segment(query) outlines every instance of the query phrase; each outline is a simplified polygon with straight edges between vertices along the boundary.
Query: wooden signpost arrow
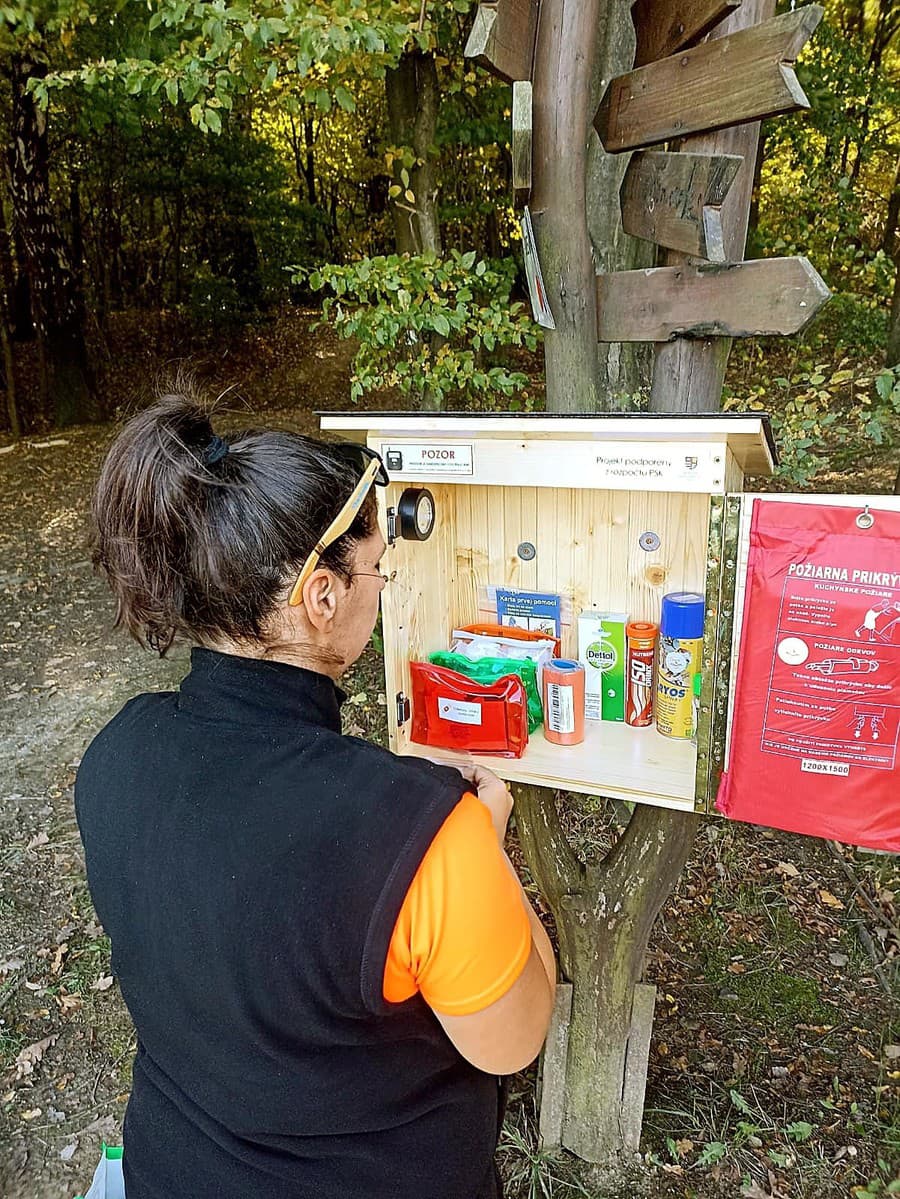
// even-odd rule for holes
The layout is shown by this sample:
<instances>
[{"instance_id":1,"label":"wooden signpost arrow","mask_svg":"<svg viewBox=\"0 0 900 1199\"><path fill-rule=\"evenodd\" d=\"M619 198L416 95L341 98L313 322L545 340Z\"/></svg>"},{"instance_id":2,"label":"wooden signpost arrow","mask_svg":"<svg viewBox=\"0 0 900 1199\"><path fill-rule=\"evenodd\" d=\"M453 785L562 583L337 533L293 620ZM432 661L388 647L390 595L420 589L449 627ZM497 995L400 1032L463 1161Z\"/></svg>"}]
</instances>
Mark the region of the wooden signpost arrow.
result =
<instances>
[{"instance_id":1,"label":"wooden signpost arrow","mask_svg":"<svg viewBox=\"0 0 900 1199\"><path fill-rule=\"evenodd\" d=\"M540 0L497 0L497 3L481 3L477 9L473 26L464 50L465 57L474 59L497 76L507 82L532 79L532 68Z\"/></svg>"},{"instance_id":2,"label":"wooden signpost arrow","mask_svg":"<svg viewBox=\"0 0 900 1199\"><path fill-rule=\"evenodd\" d=\"M809 5L736 33L707 42L613 79L597 111L593 124L607 152L651 146L695 132L708 131L810 106L791 65L823 16L821 6Z\"/></svg>"},{"instance_id":3,"label":"wooden signpost arrow","mask_svg":"<svg viewBox=\"0 0 900 1199\"><path fill-rule=\"evenodd\" d=\"M721 217L721 207L743 161L740 155L719 155L642 151L634 154L625 175L620 194L623 226L626 233L687 254L714 262L726 262Z\"/></svg>"},{"instance_id":4,"label":"wooden signpost arrow","mask_svg":"<svg viewBox=\"0 0 900 1199\"><path fill-rule=\"evenodd\" d=\"M632 14L637 40L634 64L636 68L666 57L681 49L695 44L721 20L741 4L741 0L673 0L636 0L632 7Z\"/></svg>"},{"instance_id":5,"label":"wooden signpost arrow","mask_svg":"<svg viewBox=\"0 0 900 1199\"><path fill-rule=\"evenodd\" d=\"M803 329L831 295L828 288L806 258L796 257L755 260L718 266L675 266L613 273L597 277L598 317L598 341L643 341L664 342L677 337L710 338L791 335Z\"/></svg>"}]
</instances>

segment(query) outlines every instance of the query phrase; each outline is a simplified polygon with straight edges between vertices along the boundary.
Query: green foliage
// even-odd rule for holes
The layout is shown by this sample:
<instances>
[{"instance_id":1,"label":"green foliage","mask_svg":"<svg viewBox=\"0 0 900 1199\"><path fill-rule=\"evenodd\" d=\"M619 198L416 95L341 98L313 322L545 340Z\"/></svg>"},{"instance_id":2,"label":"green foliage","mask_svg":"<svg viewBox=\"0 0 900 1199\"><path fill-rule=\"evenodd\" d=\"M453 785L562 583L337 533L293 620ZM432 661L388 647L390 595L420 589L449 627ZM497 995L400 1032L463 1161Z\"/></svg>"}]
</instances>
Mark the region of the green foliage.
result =
<instances>
[{"instance_id":1,"label":"green foliage","mask_svg":"<svg viewBox=\"0 0 900 1199\"><path fill-rule=\"evenodd\" d=\"M46 107L53 91L74 86L91 91L104 86L132 96L147 95L187 109L192 122L203 132L221 133L224 114L233 109L240 96L273 94L281 107L296 113L305 104L327 113L334 105L348 112L355 111L354 83L361 79L380 79L408 47L432 52L444 38L459 33L459 20L472 6L473 0L422 8L417 0L286 0L282 3L215 0L148 0L147 5L131 3L129 15L143 9L145 23L136 43L112 54L96 55L76 66L60 67L30 84L39 102ZM59 7L77 9L77 20L90 19L88 6L75 0L57 0Z\"/></svg>"},{"instance_id":2,"label":"green foliage","mask_svg":"<svg viewBox=\"0 0 900 1199\"><path fill-rule=\"evenodd\" d=\"M842 358L834 369L829 363L803 364L789 374L752 385L744 396L726 395L725 409L772 411L774 430L781 454L779 476L803 488L826 467L840 470L885 447L900 445L900 367L877 369L857 366L848 358Z\"/></svg>"},{"instance_id":3,"label":"green foliage","mask_svg":"<svg viewBox=\"0 0 900 1199\"><path fill-rule=\"evenodd\" d=\"M516 269L512 259L491 262L455 250L448 257L393 255L363 260L350 265L328 265L310 273L295 271L295 281L306 279L314 290L328 288L332 294L323 301L323 316L332 318L340 337L356 339L360 345L354 360L350 394L355 401L375 389L394 388L415 398L427 394L445 405L448 400L479 406L492 406L500 398L510 399L527 384L527 376L486 360L510 345L536 349L538 332L523 303L510 300Z\"/></svg>"},{"instance_id":4,"label":"green foliage","mask_svg":"<svg viewBox=\"0 0 900 1199\"><path fill-rule=\"evenodd\" d=\"M860 4L858 20L852 19L857 7L827 3L826 16L798 63L798 76L812 105L811 110L765 124L765 160L761 175L760 219L751 244L753 255L803 254L811 259L832 287L883 303L889 293L894 270L882 247L885 207L872 199L889 195L897 161L896 113L900 107L900 80L895 49L877 44L868 9Z\"/></svg>"}]
</instances>

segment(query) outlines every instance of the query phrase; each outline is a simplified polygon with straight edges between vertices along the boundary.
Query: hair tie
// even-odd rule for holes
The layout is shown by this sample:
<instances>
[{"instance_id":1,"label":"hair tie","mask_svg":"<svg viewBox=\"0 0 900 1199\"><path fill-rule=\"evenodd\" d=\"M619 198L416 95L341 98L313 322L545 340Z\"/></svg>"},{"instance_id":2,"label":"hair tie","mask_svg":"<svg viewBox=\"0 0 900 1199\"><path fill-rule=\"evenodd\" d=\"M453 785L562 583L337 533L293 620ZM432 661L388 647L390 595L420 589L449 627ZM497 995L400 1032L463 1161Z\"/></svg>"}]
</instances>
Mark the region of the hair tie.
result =
<instances>
[{"instance_id":1,"label":"hair tie","mask_svg":"<svg viewBox=\"0 0 900 1199\"><path fill-rule=\"evenodd\" d=\"M201 453L201 460L205 465L209 466L213 465L226 456L229 451L229 446L227 442L214 433L210 441Z\"/></svg>"}]
</instances>

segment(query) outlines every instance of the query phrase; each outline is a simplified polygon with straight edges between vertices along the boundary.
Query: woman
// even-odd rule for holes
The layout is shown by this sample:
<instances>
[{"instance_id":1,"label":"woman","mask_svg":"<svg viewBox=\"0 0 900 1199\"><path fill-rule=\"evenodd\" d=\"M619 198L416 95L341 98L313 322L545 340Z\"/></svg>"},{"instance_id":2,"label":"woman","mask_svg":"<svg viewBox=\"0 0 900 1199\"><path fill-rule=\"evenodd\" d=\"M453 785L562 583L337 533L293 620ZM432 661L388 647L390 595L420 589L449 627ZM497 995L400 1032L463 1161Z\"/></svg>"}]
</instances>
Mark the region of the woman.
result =
<instances>
[{"instance_id":1,"label":"woman","mask_svg":"<svg viewBox=\"0 0 900 1199\"><path fill-rule=\"evenodd\" d=\"M553 951L501 848L512 801L495 775L474 767L465 774L418 759L400 758L340 731L340 676L363 652L377 617L385 544L377 524L373 484L388 482L378 458L360 446L330 446L289 433L246 431L226 441L215 434L203 406L173 394L134 418L111 446L95 491L96 559L117 598L117 622L161 654L179 637L192 642L191 669L178 692L138 695L93 740L78 771L76 804L93 900L112 944L112 962L137 1031L138 1045L124 1134L127 1199L480 1199L500 1195L492 1160L500 1115L498 1076L521 1069L536 1056L547 1030L555 982Z\"/></svg>"}]
</instances>

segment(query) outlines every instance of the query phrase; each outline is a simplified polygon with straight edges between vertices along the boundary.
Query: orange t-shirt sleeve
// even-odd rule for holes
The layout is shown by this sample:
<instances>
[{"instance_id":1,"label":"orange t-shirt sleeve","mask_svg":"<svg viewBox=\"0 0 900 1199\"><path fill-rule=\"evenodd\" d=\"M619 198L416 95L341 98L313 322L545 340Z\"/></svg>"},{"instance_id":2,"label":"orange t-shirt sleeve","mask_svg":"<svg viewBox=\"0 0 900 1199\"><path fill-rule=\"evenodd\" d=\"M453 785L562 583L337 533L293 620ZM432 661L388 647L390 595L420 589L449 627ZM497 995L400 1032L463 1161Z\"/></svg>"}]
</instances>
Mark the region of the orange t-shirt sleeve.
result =
<instances>
[{"instance_id":1,"label":"orange t-shirt sleeve","mask_svg":"<svg viewBox=\"0 0 900 1199\"><path fill-rule=\"evenodd\" d=\"M446 819L424 857L402 905L391 940L384 972L383 993L387 1002L400 1002L419 992L432 1009L444 1015L469 1015L483 1010L505 994L523 971L531 950L531 930L519 886L508 867L486 808L473 794L466 794Z\"/></svg>"}]
</instances>

